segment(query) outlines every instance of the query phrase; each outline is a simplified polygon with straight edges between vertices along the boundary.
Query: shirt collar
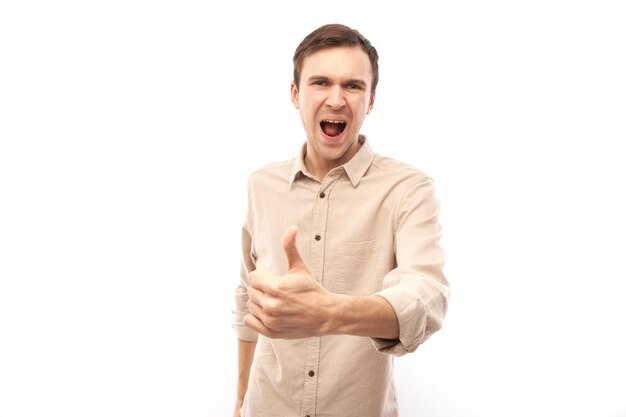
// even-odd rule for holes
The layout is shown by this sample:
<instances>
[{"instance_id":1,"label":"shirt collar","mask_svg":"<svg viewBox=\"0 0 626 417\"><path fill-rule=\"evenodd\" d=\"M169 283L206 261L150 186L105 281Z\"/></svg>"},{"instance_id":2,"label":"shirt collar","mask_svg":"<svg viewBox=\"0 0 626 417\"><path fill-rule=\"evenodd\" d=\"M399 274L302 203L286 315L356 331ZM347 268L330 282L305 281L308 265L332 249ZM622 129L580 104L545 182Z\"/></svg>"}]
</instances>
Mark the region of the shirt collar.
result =
<instances>
[{"instance_id":1,"label":"shirt collar","mask_svg":"<svg viewBox=\"0 0 626 417\"><path fill-rule=\"evenodd\" d=\"M306 154L307 143L305 142L302 146L294 164L289 179L290 177L289 186L291 187L293 183L298 177L300 174L305 175L312 177L308 172L304 163L304 158Z\"/></svg>"},{"instance_id":2,"label":"shirt collar","mask_svg":"<svg viewBox=\"0 0 626 417\"><path fill-rule=\"evenodd\" d=\"M360 149L357 152L349 161L342 166L354 187L358 185L373 161L375 155L369 144L365 135L360 135L358 140L361 145ZM289 185L293 184L300 174L313 178L312 176L307 170L304 162L304 158L306 154L306 141L300 151L291 171Z\"/></svg>"},{"instance_id":3,"label":"shirt collar","mask_svg":"<svg viewBox=\"0 0 626 417\"><path fill-rule=\"evenodd\" d=\"M354 187L356 187L372 163L375 155L369 144L365 135L360 135L359 138L360 148L350 161L343 165L343 167Z\"/></svg>"}]
</instances>

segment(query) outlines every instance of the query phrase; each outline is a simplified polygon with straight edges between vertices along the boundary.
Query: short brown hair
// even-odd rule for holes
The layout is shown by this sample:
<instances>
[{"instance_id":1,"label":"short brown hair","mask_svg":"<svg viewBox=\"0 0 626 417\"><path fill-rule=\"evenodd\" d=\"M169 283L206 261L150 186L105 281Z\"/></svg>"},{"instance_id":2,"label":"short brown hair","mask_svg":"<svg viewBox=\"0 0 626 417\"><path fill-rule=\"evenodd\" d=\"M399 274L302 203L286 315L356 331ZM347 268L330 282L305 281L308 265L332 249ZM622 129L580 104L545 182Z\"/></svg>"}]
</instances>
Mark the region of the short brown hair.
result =
<instances>
[{"instance_id":1,"label":"short brown hair","mask_svg":"<svg viewBox=\"0 0 626 417\"><path fill-rule=\"evenodd\" d=\"M356 30L340 24L328 24L318 28L305 37L296 49L293 59L294 68L293 73L293 77L296 87L299 87L301 72L304 60L307 56L317 51L325 48L347 46L358 46L368 55L372 69L372 80L371 93L374 93L378 82L378 54L376 50L367 39Z\"/></svg>"}]
</instances>

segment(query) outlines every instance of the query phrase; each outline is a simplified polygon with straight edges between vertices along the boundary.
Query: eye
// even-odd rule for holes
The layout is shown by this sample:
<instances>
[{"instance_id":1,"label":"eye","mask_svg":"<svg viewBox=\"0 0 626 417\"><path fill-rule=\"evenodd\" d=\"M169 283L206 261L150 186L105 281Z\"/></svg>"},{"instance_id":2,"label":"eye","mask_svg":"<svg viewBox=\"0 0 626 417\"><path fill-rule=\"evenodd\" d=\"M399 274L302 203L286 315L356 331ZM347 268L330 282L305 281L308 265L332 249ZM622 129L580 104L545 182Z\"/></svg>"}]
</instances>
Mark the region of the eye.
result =
<instances>
[{"instance_id":1,"label":"eye","mask_svg":"<svg viewBox=\"0 0 626 417\"><path fill-rule=\"evenodd\" d=\"M354 83L350 83L346 85L346 88L350 90L356 90L361 89L361 86L358 84Z\"/></svg>"},{"instance_id":2,"label":"eye","mask_svg":"<svg viewBox=\"0 0 626 417\"><path fill-rule=\"evenodd\" d=\"M313 85L322 86L326 85L328 83L324 80L315 80L313 83Z\"/></svg>"}]
</instances>

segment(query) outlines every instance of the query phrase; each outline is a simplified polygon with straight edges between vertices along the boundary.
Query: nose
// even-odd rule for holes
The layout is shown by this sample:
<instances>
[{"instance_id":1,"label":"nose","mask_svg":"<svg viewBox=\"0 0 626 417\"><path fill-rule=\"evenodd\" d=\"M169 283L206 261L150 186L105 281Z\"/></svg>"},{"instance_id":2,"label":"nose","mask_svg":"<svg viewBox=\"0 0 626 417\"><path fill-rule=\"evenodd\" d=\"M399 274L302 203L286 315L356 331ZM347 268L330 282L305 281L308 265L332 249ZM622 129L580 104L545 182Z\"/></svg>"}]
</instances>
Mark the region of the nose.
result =
<instances>
[{"instance_id":1,"label":"nose","mask_svg":"<svg viewBox=\"0 0 626 417\"><path fill-rule=\"evenodd\" d=\"M328 96L326 100L326 105L333 109L338 109L342 108L345 104L344 90L341 86L336 85L328 90Z\"/></svg>"}]
</instances>

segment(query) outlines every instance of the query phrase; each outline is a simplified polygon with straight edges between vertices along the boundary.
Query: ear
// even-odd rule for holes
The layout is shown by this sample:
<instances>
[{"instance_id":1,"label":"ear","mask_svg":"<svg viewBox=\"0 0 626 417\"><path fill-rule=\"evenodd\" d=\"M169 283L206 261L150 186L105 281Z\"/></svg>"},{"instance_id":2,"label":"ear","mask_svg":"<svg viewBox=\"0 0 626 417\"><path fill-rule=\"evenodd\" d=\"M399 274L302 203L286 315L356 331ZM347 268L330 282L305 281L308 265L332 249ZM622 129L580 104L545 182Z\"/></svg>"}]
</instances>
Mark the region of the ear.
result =
<instances>
[{"instance_id":1,"label":"ear","mask_svg":"<svg viewBox=\"0 0 626 417\"><path fill-rule=\"evenodd\" d=\"M291 88L291 100L293 104L296 109L299 109L299 92L297 86L296 87L294 80L293 82L292 80L290 90Z\"/></svg>"},{"instance_id":2,"label":"ear","mask_svg":"<svg viewBox=\"0 0 626 417\"><path fill-rule=\"evenodd\" d=\"M368 106L367 113L365 114L369 114L373 107L375 99L375 92L376 91L372 92L370 97Z\"/></svg>"}]
</instances>

